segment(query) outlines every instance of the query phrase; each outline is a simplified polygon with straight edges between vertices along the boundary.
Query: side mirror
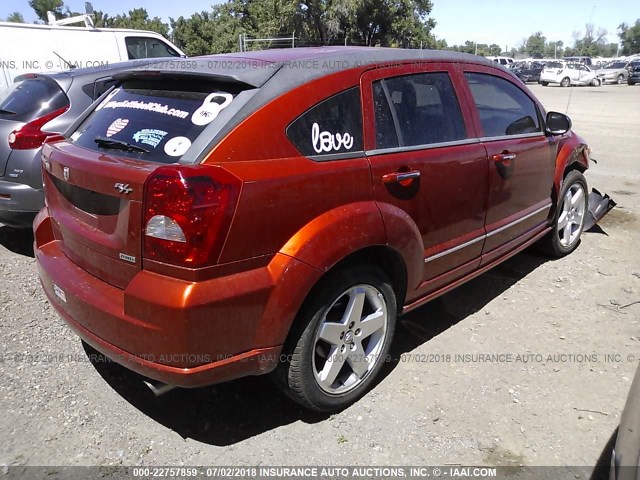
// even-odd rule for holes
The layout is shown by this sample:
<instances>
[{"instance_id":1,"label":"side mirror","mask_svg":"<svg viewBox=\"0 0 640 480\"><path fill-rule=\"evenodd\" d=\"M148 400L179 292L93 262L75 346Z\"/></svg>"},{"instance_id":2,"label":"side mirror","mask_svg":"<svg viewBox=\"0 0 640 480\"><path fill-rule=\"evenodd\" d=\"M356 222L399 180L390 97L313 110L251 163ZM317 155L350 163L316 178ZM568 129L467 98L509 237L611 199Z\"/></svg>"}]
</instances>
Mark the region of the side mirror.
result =
<instances>
[{"instance_id":1,"label":"side mirror","mask_svg":"<svg viewBox=\"0 0 640 480\"><path fill-rule=\"evenodd\" d=\"M566 115L558 112L548 112L546 119L546 131L553 135L561 135L567 133L571 129L572 125L570 118Z\"/></svg>"}]
</instances>

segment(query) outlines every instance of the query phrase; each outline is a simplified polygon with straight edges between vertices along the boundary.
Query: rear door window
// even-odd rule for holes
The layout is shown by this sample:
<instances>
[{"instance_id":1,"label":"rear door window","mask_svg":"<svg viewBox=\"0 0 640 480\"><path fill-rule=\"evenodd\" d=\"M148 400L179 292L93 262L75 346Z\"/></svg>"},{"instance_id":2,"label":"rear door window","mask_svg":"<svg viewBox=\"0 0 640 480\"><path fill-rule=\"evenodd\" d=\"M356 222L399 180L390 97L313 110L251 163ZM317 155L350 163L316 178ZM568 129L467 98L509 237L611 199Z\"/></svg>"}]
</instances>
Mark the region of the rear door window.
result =
<instances>
[{"instance_id":1,"label":"rear door window","mask_svg":"<svg viewBox=\"0 0 640 480\"><path fill-rule=\"evenodd\" d=\"M449 142L465 139L467 135L457 97L448 74L437 72L394 77L374 82L373 87L376 121L376 148L385 148L397 146L413 146ZM388 98L391 108L389 112L385 106ZM394 122L397 126L394 132L389 123Z\"/></svg>"},{"instance_id":2,"label":"rear door window","mask_svg":"<svg viewBox=\"0 0 640 480\"><path fill-rule=\"evenodd\" d=\"M8 89L0 91L0 118L14 120L22 122L29 122L61 108L68 106L69 102L64 92L56 82L46 77L34 77L16 81Z\"/></svg>"},{"instance_id":3,"label":"rear door window","mask_svg":"<svg viewBox=\"0 0 640 480\"><path fill-rule=\"evenodd\" d=\"M484 137L495 137L509 135L531 134L541 132L541 127L535 103L520 89L516 85L505 79L493 75L478 73L465 73L467 80L476 105L484 133Z\"/></svg>"},{"instance_id":4,"label":"rear door window","mask_svg":"<svg viewBox=\"0 0 640 480\"><path fill-rule=\"evenodd\" d=\"M337 155L363 152L362 117L359 87L355 87L332 96L309 109L295 120L287 127L286 134L299 151L304 155L319 160L328 160Z\"/></svg>"},{"instance_id":5,"label":"rear door window","mask_svg":"<svg viewBox=\"0 0 640 480\"><path fill-rule=\"evenodd\" d=\"M218 89L211 85L200 87L197 92L178 89L175 83L168 85L157 85L147 82L133 82L112 90L71 136L71 141L75 144L92 150L149 161L164 163L176 163L187 151L206 126L214 120L226 108L230 105L238 92L230 89ZM110 140L118 146L109 145Z\"/></svg>"}]
</instances>

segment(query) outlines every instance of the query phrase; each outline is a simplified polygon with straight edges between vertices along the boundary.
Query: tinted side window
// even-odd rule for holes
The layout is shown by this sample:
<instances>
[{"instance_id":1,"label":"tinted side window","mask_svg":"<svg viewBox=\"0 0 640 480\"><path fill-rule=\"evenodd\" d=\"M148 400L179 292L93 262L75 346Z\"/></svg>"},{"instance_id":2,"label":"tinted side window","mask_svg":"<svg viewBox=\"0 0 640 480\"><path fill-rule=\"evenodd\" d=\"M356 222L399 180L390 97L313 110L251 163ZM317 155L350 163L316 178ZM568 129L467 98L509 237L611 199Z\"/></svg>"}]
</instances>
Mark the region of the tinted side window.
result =
<instances>
[{"instance_id":1,"label":"tinted side window","mask_svg":"<svg viewBox=\"0 0 640 480\"><path fill-rule=\"evenodd\" d=\"M384 87L387 89L399 131L399 142L401 146L413 146L454 141L466 138L466 132L463 119L457 98L448 74L444 73L425 73L389 78L374 83L374 95L376 99L376 105L379 101L380 83L384 81ZM379 117L384 112L376 106L376 127L388 124L388 120ZM386 134L391 136L388 145L378 143L376 148L385 148L385 146L394 146L392 134Z\"/></svg>"},{"instance_id":2,"label":"tinted side window","mask_svg":"<svg viewBox=\"0 0 640 480\"><path fill-rule=\"evenodd\" d=\"M514 135L540 132L541 128L535 103L521 90L514 84L502 78L486 74L474 73L466 73L465 75L468 81L481 121L485 137L491 137L509 135Z\"/></svg>"},{"instance_id":3,"label":"tinted side window","mask_svg":"<svg viewBox=\"0 0 640 480\"><path fill-rule=\"evenodd\" d=\"M306 156L331 155L363 151L362 124L362 118L359 87L355 87L335 95L312 107L296 119L287 127L286 134L300 152Z\"/></svg>"},{"instance_id":4,"label":"tinted side window","mask_svg":"<svg viewBox=\"0 0 640 480\"><path fill-rule=\"evenodd\" d=\"M23 80L19 80L12 84L9 89L2 90L0 93L0 118L26 122L36 119L54 111L69 105L69 101L65 94L56 82L45 77L36 77Z\"/></svg>"},{"instance_id":5,"label":"tinted side window","mask_svg":"<svg viewBox=\"0 0 640 480\"><path fill-rule=\"evenodd\" d=\"M94 86L92 98L93 100L97 100L101 96L108 90L118 82L110 77L105 79L99 79L94 82Z\"/></svg>"},{"instance_id":6,"label":"tinted side window","mask_svg":"<svg viewBox=\"0 0 640 480\"><path fill-rule=\"evenodd\" d=\"M125 42L129 59L155 58L170 57L178 57L180 54L163 42L161 40L149 37L126 37Z\"/></svg>"},{"instance_id":7,"label":"tinted side window","mask_svg":"<svg viewBox=\"0 0 640 480\"><path fill-rule=\"evenodd\" d=\"M376 81L373 85L376 137L376 148L380 149L385 148L391 148L400 146L394 121L385 90L381 81Z\"/></svg>"}]
</instances>

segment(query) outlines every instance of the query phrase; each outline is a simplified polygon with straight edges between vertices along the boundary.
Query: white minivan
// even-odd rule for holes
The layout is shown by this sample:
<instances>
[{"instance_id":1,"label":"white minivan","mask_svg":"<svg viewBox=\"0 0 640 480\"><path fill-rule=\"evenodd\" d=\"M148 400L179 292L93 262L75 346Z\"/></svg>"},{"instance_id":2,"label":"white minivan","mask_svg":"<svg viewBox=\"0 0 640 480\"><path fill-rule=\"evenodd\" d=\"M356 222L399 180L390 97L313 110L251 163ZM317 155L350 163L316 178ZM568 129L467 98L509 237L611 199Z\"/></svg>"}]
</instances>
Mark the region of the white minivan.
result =
<instances>
[{"instance_id":1,"label":"white minivan","mask_svg":"<svg viewBox=\"0 0 640 480\"><path fill-rule=\"evenodd\" d=\"M18 23L0 22L0 90L10 85L15 77L24 73L33 73L65 70L75 67L103 67L109 64L127 60L163 57L185 57L184 53L161 35L155 32L123 29L103 29L99 28L24 24Z\"/></svg>"}]
</instances>

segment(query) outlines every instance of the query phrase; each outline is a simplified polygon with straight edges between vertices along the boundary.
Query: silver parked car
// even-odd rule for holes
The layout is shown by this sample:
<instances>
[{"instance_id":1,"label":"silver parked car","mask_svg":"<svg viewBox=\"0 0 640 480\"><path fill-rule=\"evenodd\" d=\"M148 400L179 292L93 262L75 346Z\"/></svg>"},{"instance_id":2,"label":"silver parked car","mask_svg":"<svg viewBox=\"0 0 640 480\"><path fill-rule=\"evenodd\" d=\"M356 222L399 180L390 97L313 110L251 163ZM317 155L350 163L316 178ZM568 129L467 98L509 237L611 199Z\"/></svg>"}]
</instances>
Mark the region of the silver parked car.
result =
<instances>
[{"instance_id":1,"label":"silver parked car","mask_svg":"<svg viewBox=\"0 0 640 480\"><path fill-rule=\"evenodd\" d=\"M25 74L17 77L9 88L0 91L0 223L15 228L30 228L33 219L44 203L42 184L40 154L41 146L48 135L64 132L96 99L116 82L110 77L116 73L139 65L139 60L109 65L105 67L77 69L54 73Z\"/></svg>"},{"instance_id":2,"label":"silver parked car","mask_svg":"<svg viewBox=\"0 0 640 480\"><path fill-rule=\"evenodd\" d=\"M622 61L615 61L608 64L596 71L596 74L603 84L608 83L612 83L623 84L627 82L628 72L627 68L630 62Z\"/></svg>"}]
</instances>

